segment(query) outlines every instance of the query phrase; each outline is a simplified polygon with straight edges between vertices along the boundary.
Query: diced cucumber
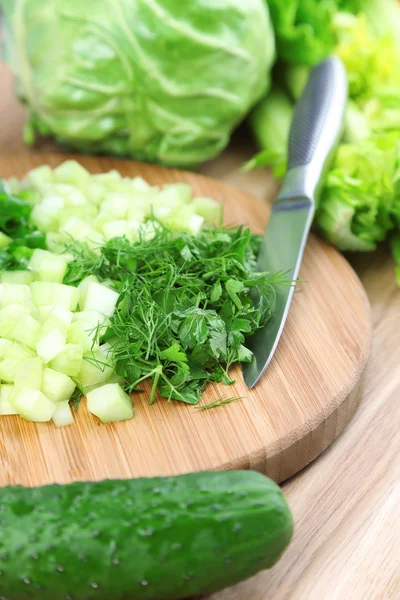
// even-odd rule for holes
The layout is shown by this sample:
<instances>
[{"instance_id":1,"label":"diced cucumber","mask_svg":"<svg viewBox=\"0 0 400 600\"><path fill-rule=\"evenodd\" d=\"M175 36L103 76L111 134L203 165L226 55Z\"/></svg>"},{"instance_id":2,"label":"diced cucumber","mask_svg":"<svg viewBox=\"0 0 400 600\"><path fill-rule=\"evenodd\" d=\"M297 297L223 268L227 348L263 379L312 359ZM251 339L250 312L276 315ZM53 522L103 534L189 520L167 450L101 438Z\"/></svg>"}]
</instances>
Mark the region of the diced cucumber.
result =
<instances>
[{"instance_id":1,"label":"diced cucumber","mask_svg":"<svg viewBox=\"0 0 400 600\"><path fill-rule=\"evenodd\" d=\"M1 273L0 279L0 283L4 284L29 285L34 279L34 273L27 270L17 270L13 271L5 271Z\"/></svg>"},{"instance_id":2,"label":"diced cucumber","mask_svg":"<svg viewBox=\"0 0 400 600\"><path fill-rule=\"evenodd\" d=\"M8 305L13 304L20 304L25 306L30 307L32 303L30 286L24 285L5 283L1 283L0 286L0 307L3 308Z\"/></svg>"},{"instance_id":3,"label":"diced cucumber","mask_svg":"<svg viewBox=\"0 0 400 600\"><path fill-rule=\"evenodd\" d=\"M92 204L97 206L103 201L105 196L106 190L102 184L96 181L92 178L87 188L87 196L89 200Z\"/></svg>"},{"instance_id":4,"label":"diced cucumber","mask_svg":"<svg viewBox=\"0 0 400 600\"><path fill-rule=\"evenodd\" d=\"M129 181L130 185L135 189L141 191L145 191L151 189L151 187L149 183L145 181L142 177L138 176L137 176L130 180Z\"/></svg>"},{"instance_id":5,"label":"diced cucumber","mask_svg":"<svg viewBox=\"0 0 400 600\"><path fill-rule=\"evenodd\" d=\"M66 333L61 328L56 327L41 337L37 343L36 348L37 353L42 359L45 364L49 363L55 357L62 352L66 345Z\"/></svg>"},{"instance_id":6,"label":"diced cucumber","mask_svg":"<svg viewBox=\"0 0 400 600\"><path fill-rule=\"evenodd\" d=\"M11 244L12 240L11 238L2 232L0 232L0 249L4 249L8 247Z\"/></svg>"},{"instance_id":7,"label":"diced cucumber","mask_svg":"<svg viewBox=\"0 0 400 600\"><path fill-rule=\"evenodd\" d=\"M92 176L92 180L94 180L104 185L105 184L113 184L117 182L118 184L121 180L121 176L119 172L117 170L113 169L106 173L104 173L96 174Z\"/></svg>"},{"instance_id":8,"label":"diced cucumber","mask_svg":"<svg viewBox=\"0 0 400 600\"><path fill-rule=\"evenodd\" d=\"M91 282L88 287L84 307L84 311L92 310L96 310L103 314L103 315L110 316L114 313L115 307L119 297L118 293L96 282Z\"/></svg>"},{"instance_id":9,"label":"diced cucumber","mask_svg":"<svg viewBox=\"0 0 400 600\"><path fill-rule=\"evenodd\" d=\"M182 183L182 184L166 184L158 195L156 201L159 206L167 206L171 208L176 208L185 204L187 204L191 201L193 196L191 186Z\"/></svg>"},{"instance_id":10,"label":"diced cucumber","mask_svg":"<svg viewBox=\"0 0 400 600\"><path fill-rule=\"evenodd\" d=\"M20 367L14 379L14 384L21 388L23 387L29 389L42 389L43 371L43 363L39 356L32 358L28 358L20 363Z\"/></svg>"},{"instance_id":11,"label":"diced cucumber","mask_svg":"<svg viewBox=\"0 0 400 600\"><path fill-rule=\"evenodd\" d=\"M87 402L88 410L97 417L104 423L117 422L133 418L133 405L130 396L123 391L119 384L115 383L109 383L95 389L87 393Z\"/></svg>"},{"instance_id":12,"label":"diced cucumber","mask_svg":"<svg viewBox=\"0 0 400 600\"><path fill-rule=\"evenodd\" d=\"M84 361L83 360L83 351L80 346L73 344L66 344L62 350L52 359L49 366L53 369L68 376L74 377L79 374Z\"/></svg>"},{"instance_id":13,"label":"diced cucumber","mask_svg":"<svg viewBox=\"0 0 400 600\"><path fill-rule=\"evenodd\" d=\"M19 304L10 304L0 310L0 333L2 338L13 339L13 335L16 324L24 317L30 314L30 310L27 306Z\"/></svg>"},{"instance_id":14,"label":"diced cucumber","mask_svg":"<svg viewBox=\"0 0 400 600\"><path fill-rule=\"evenodd\" d=\"M41 388L44 394L51 400L56 403L69 400L75 390L76 384L71 378L63 373L54 370L50 368L45 368L43 371L42 387Z\"/></svg>"},{"instance_id":15,"label":"diced cucumber","mask_svg":"<svg viewBox=\"0 0 400 600\"><path fill-rule=\"evenodd\" d=\"M25 178L27 183L33 186L39 190L45 189L49 184L53 182L53 172L49 165L42 165L29 171Z\"/></svg>"},{"instance_id":16,"label":"diced cucumber","mask_svg":"<svg viewBox=\"0 0 400 600\"><path fill-rule=\"evenodd\" d=\"M61 232L68 235L70 238L86 244L93 249L99 248L104 242L104 237L89 225L82 220L76 217L70 217L65 225L61 228Z\"/></svg>"},{"instance_id":17,"label":"diced cucumber","mask_svg":"<svg viewBox=\"0 0 400 600\"><path fill-rule=\"evenodd\" d=\"M47 305L45 306L40 306L38 310L38 318L42 325L50 321L55 325L61 326L62 323L65 327L69 327L73 319L74 313L63 306L59 305ZM47 331L49 331L49 327L47 327Z\"/></svg>"},{"instance_id":18,"label":"diced cucumber","mask_svg":"<svg viewBox=\"0 0 400 600\"><path fill-rule=\"evenodd\" d=\"M68 261L65 256L56 254L40 249L35 249L31 257L29 264L29 268L33 271L37 273L39 280L49 282L62 283L68 265Z\"/></svg>"},{"instance_id":19,"label":"diced cucumber","mask_svg":"<svg viewBox=\"0 0 400 600\"><path fill-rule=\"evenodd\" d=\"M151 211L150 207L143 199L139 202L135 200L131 199L131 202L128 208L127 217L128 221L136 221L140 223L145 223L146 217L151 215Z\"/></svg>"},{"instance_id":20,"label":"diced cucumber","mask_svg":"<svg viewBox=\"0 0 400 600\"><path fill-rule=\"evenodd\" d=\"M94 282L96 283L100 283L95 275L90 275L82 280L78 286L78 289L80 293L79 306L82 311L85 302L89 284Z\"/></svg>"},{"instance_id":21,"label":"diced cucumber","mask_svg":"<svg viewBox=\"0 0 400 600\"><path fill-rule=\"evenodd\" d=\"M56 183L67 183L76 186L77 188L85 190L90 183L91 177L87 170L75 160L67 160L53 170L53 178Z\"/></svg>"},{"instance_id":22,"label":"diced cucumber","mask_svg":"<svg viewBox=\"0 0 400 600\"><path fill-rule=\"evenodd\" d=\"M105 384L116 383L117 383L122 386L124 382L125 381L123 377L118 375L114 372L109 379L105 382L91 386L83 386L83 394L85 395L93 390L105 385Z\"/></svg>"},{"instance_id":23,"label":"diced cucumber","mask_svg":"<svg viewBox=\"0 0 400 600\"><path fill-rule=\"evenodd\" d=\"M130 197L128 193L112 192L108 192L104 201L101 206L101 211L99 216L108 214L115 220L123 219L127 216L127 212L129 205L130 201Z\"/></svg>"},{"instance_id":24,"label":"diced cucumber","mask_svg":"<svg viewBox=\"0 0 400 600\"><path fill-rule=\"evenodd\" d=\"M10 402L10 397L13 392L14 386L11 384L1 384L0 389L0 416L11 415L17 415L18 413Z\"/></svg>"},{"instance_id":25,"label":"diced cucumber","mask_svg":"<svg viewBox=\"0 0 400 600\"><path fill-rule=\"evenodd\" d=\"M69 401L62 401L57 404L55 411L52 418L54 423L57 427L62 427L70 425L74 423L73 415L69 405Z\"/></svg>"},{"instance_id":26,"label":"diced cucumber","mask_svg":"<svg viewBox=\"0 0 400 600\"><path fill-rule=\"evenodd\" d=\"M0 363L0 381L8 383L14 383L14 380L18 372L23 361L19 358L4 358Z\"/></svg>"},{"instance_id":27,"label":"diced cucumber","mask_svg":"<svg viewBox=\"0 0 400 600\"><path fill-rule=\"evenodd\" d=\"M13 345L13 343L11 340L0 338L0 360L9 356L9 354L10 350Z\"/></svg>"},{"instance_id":28,"label":"diced cucumber","mask_svg":"<svg viewBox=\"0 0 400 600\"><path fill-rule=\"evenodd\" d=\"M90 204L84 204L86 205L78 206L66 207L62 212L59 217L59 226L61 230L67 223L69 219L73 217L85 222L91 224L97 215L97 206Z\"/></svg>"},{"instance_id":29,"label":"diced cucumber","mask_svg":"<svg viewBox=\"0 0 400 600\"><path fill-rule=\"evenodd\" d=\"M60 305L72 311L76 310L78 303L80 294L78 289L74 287L58 283L54 283L41 281L34 281L31 285L32 298L33 302L36 306L55 305Z\"/></svg>"},{"instance_id":30,"label":"diced cucumber","mask_svg":"<svg viewBox=\"0 0 400 600\"><path fill-rule=\"evenodd\" d=\"M66 247L66 243L71 242L71 238L62 233L60 233L57 231L50 231L46 233L46 245L49 251L58 254L64 254Z\"/></svg>"},{"instance_id":31,"label":"diced cucumber","mask_svg":"<svg viewBox=\"0 0 400 600\"><path fill-rule=\"evenodd\" d=\"M16 322L12 335L14 340L25 345L35 351L39 337L40 327L40 323L36 319L29 315L26 315Z\"/></svg>"},{"instance_id":32,"label":"diced cucumber","mask_svg":"<svg viewBox=\"0 0 400 600\"><path fill-rule=\"evenodd\" d=\"M92 386L106 382L113 374L115 366L113 362L108 344L105 344L96 350L84 354L80 371L77 378L81 385L85 387Z\"/></svg>"},{"instance_id":33,"label":"diced cucumber","mask_svg":"<svg viewBox=\"0 0 400 600\"><path fill-rule=\"evenodd\" d=\"M57 406L39 390L32 390L15 386L15 389L10 399L11 403L21 417L29 421L38 422L46 422L51 420Z\"/></svg>"},{"instance_id":34,"label":"diced cucumber","mask_svg":"<svg viewBox=\"0 0 400 600\"><path fill-rule=\"evenodd\" d=\"M112 239L116 237L122 237L126 236L129 240L132 233L129 226L128 221L124 220L114 220L116 221L111 221L104 224L102 228L102 231L106 240Z\"/></svg>"},{"instance_id":35,"label":"diced cucumber","mask_svg":"<svg viewBox=\"0 0 400 600\"><path fill-rule=\"evenodd\" d=\"M30 218L33 224L40 230L46 233L49 232L54 232L58 230L59 226L59 219L64 208L65 202L64 197L54 194L46 195L41 202L33 207Z\"/></svg>"},{"instance_id":36,"label":"diced cucumber","mask_svg":"<svg viewBox=\"0 0 400 600\"><path fill-rule=\"evenodd\" d=\"M51 189L57 194L63 197L67 206L82 206L87 203L87 199L83 191L72 185L64 183L54 183Z\"/></svg>"},{"instance_id":37,"label":"diced cucumber","mask_svg":"<svg viewBox=\"0 0 400 600\"><path fill-rule=\"evenodd\" d=\"M67 339L68 343L74 344L80 346L84 352L96 349L99 345L98 334L97 336L98 328L94 328L90 325L86 325L82 322L73 322L68 331Z\"/></svg>"},{"instance_id":38,"label":"diced cucumber","mask_svg":"<svg viewBox=\"0 0 400 600\"><path fill-rule=\"evenodd\" d=\"M204 197L196 197L193 202L193 206L196 214L204 218L204 219L207 224L214 225L218 224L220 222L222 211L222 206L214 200L210 198Z\"/></svg>"}]
</instances>

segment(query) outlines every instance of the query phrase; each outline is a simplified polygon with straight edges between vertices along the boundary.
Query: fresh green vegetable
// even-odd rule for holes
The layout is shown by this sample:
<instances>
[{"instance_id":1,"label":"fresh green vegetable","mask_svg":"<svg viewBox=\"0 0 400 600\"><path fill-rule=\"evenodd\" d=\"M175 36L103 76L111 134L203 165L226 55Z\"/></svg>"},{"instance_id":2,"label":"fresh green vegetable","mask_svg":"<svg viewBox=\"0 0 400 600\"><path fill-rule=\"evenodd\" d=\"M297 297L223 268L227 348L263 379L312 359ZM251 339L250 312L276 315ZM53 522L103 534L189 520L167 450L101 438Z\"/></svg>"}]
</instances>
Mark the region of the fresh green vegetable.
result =
<instances>
[{"instance_id":1,"label":"fresh green vegetable","mask_svg":"<svg viewBox=\"0 0 400 600\"><path fill-rule=\"evenodd\" d=\"M333 17L337 11L340 0L266 0L269 7L277 41L277 47L278 57L286 61L297 64L305 64L310 65L318 62L331 52L335 45L336 40L333 22Z\"/></svg>"},{"instance_id":2,"label":"fresh green vegetable","mask_svg":"<svg viewBox=\"0 0 400 600\"><path fill-rule=\"evenodd\" d=\"M177 600L215 591L234 584L274 564L282 554L291 539L293 527L291 513L278 485L256 472L234 471L219 473L196 473L178 477L85 483L29 489L20 487L3 488L0 494L1 516L0 535L0 594L9 600L20 600L26 596L46 600L109 600L113 598L131 598L137 600Z\"/></svg>"},{"instance_id":3,"label":"fresh green vegetable","mask_svg":"<svg viewBox=\"0 0 400 600\"><path fill-rule=\"evenodd\" d=\"M126 381L127 391L137 390L144 379L152 380L151 403L157 390L166 398L197 405L202 390L208 382L232 383L227 370L236 361L251 361L252 354L245 346L245 336L250 335L268 322L274 308L276 286L285 281L285 276L253 272L261 238L251 234L248 229L223 227L203 230L196 237L183 232L178 236L158 224L151 240L144 239L133 245L125 238L114 238L101 247L99 255L94 253L86 246L72 242L66 250L76 258L69 262L64 282L70 285L77 285L88 276L95 275L99 281L110 280L119 295L115 312L110 318L108 328L101 338L110 345L116 373ZM79 377L85 387L95 384L102 373L95 365L107 368L107 359L93 352L90 362L83 363L84 372Z\"/></svg>"},{"instance_id":4,"label":"fresh green vegetable","mask_svg":"<svg viewBox=\"0 0 400 600\"><path fill-rule=\"evenodd\" d=\"M29 106L29 120L25 133L26 142L32 142L37 135L51 135L64 144L83 152L123 155L173 165L194 165L212 157L226 146L232 130L268 88L270 68L274 58L274 37L266 3L262 0L224 0L202 2L117 0L111 4L105 0L97 0L94 12L93 3L70 0L67 7L64 0L2 0L8 23L6 57L18 80L18 95Z\"/></svg>"},{"instance_id":5,"label":"fresh green vegetable","mask_svg":"<svg viewBox=\"0 0 400 600\"><path fill-rule=\"evenodd\" d=\"M32 254L34 248L45 248L45 237L43 233L38 231L29 221L30 214L32 209L30 205L22 199L10 193L6 188L3 182L0 179L0 272L4 269L25 269Z\"/></svg>"},{"instance_id":6,"label":"fresh green vegetable","mask_svg":"<svg viewBox=\"0 0 400 600\"><path fill-rule=\"evenodd\" d=\"M378 242L384 241L392 229L399 226L400 208L400 139L397 134L388 134L371 138L358 144L341 145L325 185L316 215L316 224L328 240L335 244L340 250L365 251L374 250Z\"/></svg>"},{"instance_id":7,"label":"fresh green vegetable","mask_svg":"<svg viewBox=\"0 0 400 600\"><path fill-rule=\"evenodd\" d=\"M382 26L376 28L363 14L357 17L348 13L337 13L334 20L337 43L334 51L343 59L349 78L351 98L347 109L345 135L327 178L317 210L314 224L325 236L341 250L362 251L373 251L378 243L387 239L392 231L395 241L400 227L400 52L392 32L386 26L385 33L376 33L382 30ZM276 175L281 175L285 168L288 140L288 128L294 108L290 101L298 100L308 78L309 68L302 64L283 68L281 80L285 82L287 93L282 86L278 94L267 96L254 111L250 124L262 149L248 164L248 168L267 164L272 166ZM275 115L279 115L280 131L273 122Z\"/></svg>"}]
</instances>

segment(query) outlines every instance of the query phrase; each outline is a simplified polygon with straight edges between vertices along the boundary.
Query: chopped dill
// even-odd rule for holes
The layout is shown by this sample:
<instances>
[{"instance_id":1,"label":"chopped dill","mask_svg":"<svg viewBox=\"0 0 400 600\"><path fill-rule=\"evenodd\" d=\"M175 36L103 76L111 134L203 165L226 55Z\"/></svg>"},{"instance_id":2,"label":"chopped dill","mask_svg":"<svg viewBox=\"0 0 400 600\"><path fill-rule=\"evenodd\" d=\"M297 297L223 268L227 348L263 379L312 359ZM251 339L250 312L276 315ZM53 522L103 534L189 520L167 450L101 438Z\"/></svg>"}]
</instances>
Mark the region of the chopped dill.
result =
<instances>
[{"instance_id":1,"label":"chopped dill","mask_svg":"<svg viewBox=\"0 0 400 600\"><path fill-rule=\"evenodd\" d=\"M125 389L129 392L138 391L143 380L150 380L152 386L149 402L153 402L156 392L169 401L173 399L194 405L199 403L202 390L210 382L233 383L229 375L229 369L234 362L251 362L252 354L245 344L245 338L267 324L274 310L277 286L288 282L285 274L258 273L254 271L262 237L253 234L245 227L221 227L203 230L197 237L184 232L173 232L157 224L153 239L143 238L132 244L126 237L113 238L95 252L84 245L74 242L69 243L66 251L75 257L70 263L63 283L77 285L87 276L96 275L100 281L108 280L119 294L119 301L107 329L101 331L101 342L106 342L111 346L117 374L125 380Z\"/></svg>"}]
</instances>

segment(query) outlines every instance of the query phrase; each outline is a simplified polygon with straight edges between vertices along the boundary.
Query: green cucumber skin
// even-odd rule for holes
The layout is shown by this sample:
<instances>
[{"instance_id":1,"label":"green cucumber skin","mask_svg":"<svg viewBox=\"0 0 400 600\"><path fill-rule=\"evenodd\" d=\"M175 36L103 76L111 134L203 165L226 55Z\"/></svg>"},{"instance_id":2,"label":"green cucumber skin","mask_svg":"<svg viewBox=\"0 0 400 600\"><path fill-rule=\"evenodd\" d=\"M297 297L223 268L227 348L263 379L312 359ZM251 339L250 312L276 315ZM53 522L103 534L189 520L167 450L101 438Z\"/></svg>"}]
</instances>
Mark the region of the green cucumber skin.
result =
<instances>
[{"instance_id":1,"label":"green cucumber skin","mask_svg":"<svg viewBox=\"0 0 400 600\"><path fill-rule=\"evenodd\" d=\"M293 529L291 513L279 486L261 474L247 471L197 473L174 477L57 485L36 488L8 487L0 490L0 600L21 600L28 598L43 600L175 600L215 591L234 584L275 563L290 541Z\"/></svg>"}]
</instances>

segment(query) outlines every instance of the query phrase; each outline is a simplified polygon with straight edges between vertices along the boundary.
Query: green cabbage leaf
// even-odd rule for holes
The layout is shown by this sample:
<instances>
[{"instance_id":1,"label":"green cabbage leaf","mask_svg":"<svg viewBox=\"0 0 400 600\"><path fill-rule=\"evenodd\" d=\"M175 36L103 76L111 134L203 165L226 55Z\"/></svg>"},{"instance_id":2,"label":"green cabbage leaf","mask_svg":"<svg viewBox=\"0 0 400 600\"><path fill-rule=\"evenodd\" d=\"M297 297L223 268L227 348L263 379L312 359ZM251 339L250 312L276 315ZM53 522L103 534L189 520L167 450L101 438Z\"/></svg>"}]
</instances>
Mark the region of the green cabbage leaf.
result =
<instances>
[{"instance_id":1,"label":"green cabbage leaf","mask_svg":"<svg viewBox=\"0 0 400 600\"><path fill-rule=\"evenodd\" d=\"M232 131L269 87L270 69L275 57L275 42L267 6L264 0L200 0L184 2L177 0L0 0L7 16L6 59L17 77L18 95L29 106L29 119L25 133L26 142L33 142L37 135L52 136L70 148L87 153L104 153L181 166L193 166L218 154L227 145Z\"/></svg>"}]
</instances>

